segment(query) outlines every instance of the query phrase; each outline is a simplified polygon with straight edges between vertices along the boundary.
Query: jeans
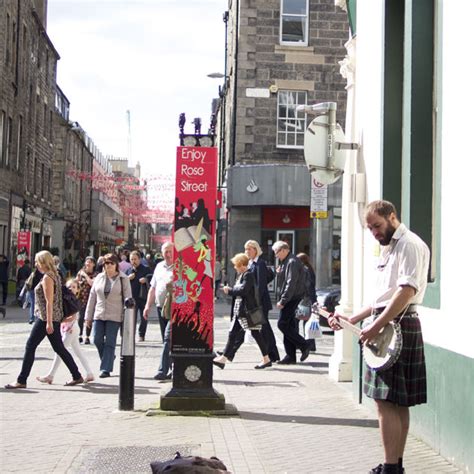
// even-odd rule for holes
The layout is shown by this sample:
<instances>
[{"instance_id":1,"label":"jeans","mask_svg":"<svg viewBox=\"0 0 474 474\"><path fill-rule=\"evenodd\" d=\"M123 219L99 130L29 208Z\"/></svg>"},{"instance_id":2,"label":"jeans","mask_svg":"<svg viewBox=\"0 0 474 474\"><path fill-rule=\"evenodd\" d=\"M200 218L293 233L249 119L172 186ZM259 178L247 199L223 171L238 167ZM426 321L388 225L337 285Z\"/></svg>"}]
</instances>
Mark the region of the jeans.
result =
<instances>
[{"instance_id":1,"label":"jeans","mask_svg":"<svg viewBox=\"0 0 474 474\"><path fill-rule=\"evenodd\" d=\"M79 337L82 337L83 333L85 317L86 305L82 306L79 312L79 318L78 322L79 328ZM86 326L85 334L87 338L91 335L92 328Z\"/></svg>"},{"instance_id":2,"label":"jeans","mask_svg":"<svg viewBox=\"0 0 474 474\"><path fill-rule=\"evenodd\" d=\"M145 305L145 302L141 300L136 299L135 301L136 307L136 322L140 321L138 329L138 334L139 336L144 338L146 333L148 321L144 318L143 313Z\"/></svg>"},{"instance_id":3,"label":"jeans","mask_svg":"<svg viewBox=\"0 0 474 474\"><path fill-rule=\"evenodd\" d=\"M29 375L34 362L36 349L45 337L47 337L54 351L56 352L66 365L71 373L73 380L81 379L81 375L75 362L71 355L64 346L60 329L60 322L53 322L54 333L50 334L47 334L46 329L46 322L38 318L32 326L31 332L26 344L24 356L21 371L16 381L21 384L26 384Z\"/></svg>"},{"instance_id":4,"label":"jeans","mask_svg":"<svg viewBox=\"0 0 474 474\"><path fill-rule=\"evenodd\" d=\"M167 326L168 320L163 317L162 314L162 308L157 306L157 311L158 317L162 338L163 343L165 343L165 331Z\"/></svg>"},{"instance_id":5,"label":"jeans","mask_svg":"<svg viewBox=\"0 0 474 474\"><path fill-rule=\"evenodd\" d=\"M35 316L34 312L35 308L35 295L34 290L29 290L27 293L27 297L29 300L29 305L30 303L29 310L29 322L31 323L35 321Z\"/></svg>"},{"instance_id":6,"label":"jeans","mask_svg":"<svg viewBox=\"0 0 474 474\"><path fill-rule=\"evenodd\" d=\"M100 367L100 372L113 372L113 368L115 356L116 341L118 332L121 326L121 322L98 320L94 320L94 343L98 350L101 362Z\"/></svg>"},{"instance_id":7,"label":"jeans","mask_svg":"<svg viewBox=\"0 0 474 474\"><path fill-rule=\"evenodd\" d=\"M170 348L171 326L172 326L171 321L165 320L167 324L166 325L164 336L164 341L163 348L160 360L160 366L159 364L158 374L167 375L169 374L171 363Z\"/></svg>"},{"instance_id":8,"label":"jeans","mask_svg":"<svg viewBox=\"0 0 474 474\"><path fill-rule=\"evenodd\" d=\"M287 357L294 361L296 360L296 349L304 350L307 348L308 342L299 334L298 327L298 320L295 319L295 313L299 302L302 298L297 298L286 303L284 307L280 311L278 322L278 327L283 334L283 341Z\"/></svg>"}]
</instances>

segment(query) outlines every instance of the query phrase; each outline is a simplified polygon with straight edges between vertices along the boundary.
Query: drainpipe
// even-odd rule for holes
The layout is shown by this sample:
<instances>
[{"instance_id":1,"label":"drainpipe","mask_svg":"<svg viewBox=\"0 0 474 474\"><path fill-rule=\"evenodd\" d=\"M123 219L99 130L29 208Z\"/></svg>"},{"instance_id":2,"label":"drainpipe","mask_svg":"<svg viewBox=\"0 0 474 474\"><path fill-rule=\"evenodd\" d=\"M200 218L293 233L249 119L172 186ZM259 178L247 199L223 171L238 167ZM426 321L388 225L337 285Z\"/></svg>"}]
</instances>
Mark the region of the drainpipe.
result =
<instances>
[{"instance_id":1,"label":"drainpipe","mask_svg":"<svg viewBox=\"0 0 474 474\"><path fill-rule=\"evenodd\" d=\"M240 0L236 0L236 7L235 36L234 63L234 68L233 72L234 76L233 91L233 99L232 122L232 141L231 166L235 165L236 159L236 134L237 116L236 112L237 108L237 83L238 61L239 28L240 21Z\"/></svg>"}]
</instances>

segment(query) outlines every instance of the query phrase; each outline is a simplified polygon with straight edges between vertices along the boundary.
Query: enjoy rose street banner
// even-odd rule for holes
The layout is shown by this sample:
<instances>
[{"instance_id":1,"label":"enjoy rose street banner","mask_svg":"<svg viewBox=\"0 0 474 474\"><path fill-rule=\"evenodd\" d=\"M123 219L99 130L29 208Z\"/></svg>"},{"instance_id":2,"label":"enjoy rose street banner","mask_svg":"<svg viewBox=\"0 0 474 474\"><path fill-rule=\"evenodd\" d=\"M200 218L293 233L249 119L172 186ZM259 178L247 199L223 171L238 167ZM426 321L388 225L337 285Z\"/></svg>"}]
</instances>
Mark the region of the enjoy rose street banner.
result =
<instances>
[{"instance_id":1,"label":"enjoy rose street banner","mask_svg":"<svg viewBox=\"0 0 474 474\"><path fill-rule=\"evenodd\" d=\"M214 288L215 237L216 229L217 171L217 149L202 147L177 147L176 195L175 200L173 241L175 246L174 257L174 299L172 307L172 354L208 354L212 352L213 338Z\"/></svg>"}]
</instances>

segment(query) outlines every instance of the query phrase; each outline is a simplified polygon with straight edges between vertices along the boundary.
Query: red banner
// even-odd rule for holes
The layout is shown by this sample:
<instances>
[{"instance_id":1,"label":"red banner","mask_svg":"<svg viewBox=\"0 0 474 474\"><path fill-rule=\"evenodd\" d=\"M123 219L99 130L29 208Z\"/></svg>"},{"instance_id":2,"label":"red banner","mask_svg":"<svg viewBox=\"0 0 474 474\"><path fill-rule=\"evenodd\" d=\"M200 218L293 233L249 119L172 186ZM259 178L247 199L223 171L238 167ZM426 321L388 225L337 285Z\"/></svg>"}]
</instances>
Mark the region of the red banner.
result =
<instances>
[{"instance_id":1,"label":"red banner","mask_svg":"<svg viewBox=\"0 0 474 474\"><path fill-rule=\"evenodd\" d=\"M27 259L31 260L30 256L31 246L31 232L27 231L19 231L17 237L17 260L16 264L18 269L24 265L24 261Z\"/></svg>"},{"instance_id":2,"label":"red banner","mask_svg":"<svg viewBox=\"0 0 474 474\"><path fill-rule=\"evenodd\" d=\"M217 149L202 147L178 147L177 154L176 190L173 241L175 246L174 259L174 299L172 309L173 320L172 333L172 353L188 354L211 353L213 344L214 278L217 184Z\"/></svg>"}]
</instances>

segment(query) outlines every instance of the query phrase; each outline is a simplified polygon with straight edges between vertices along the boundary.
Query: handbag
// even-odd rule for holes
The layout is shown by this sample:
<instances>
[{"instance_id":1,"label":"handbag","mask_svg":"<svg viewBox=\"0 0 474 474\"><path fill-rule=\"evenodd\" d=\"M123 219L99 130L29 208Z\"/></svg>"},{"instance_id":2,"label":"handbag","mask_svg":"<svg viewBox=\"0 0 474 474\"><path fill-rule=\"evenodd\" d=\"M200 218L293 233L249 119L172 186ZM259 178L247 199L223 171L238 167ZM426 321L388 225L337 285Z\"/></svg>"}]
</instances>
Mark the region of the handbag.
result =
<instances>
[{"instance_id":1,"label":"handbag","mask_svg":"<svg viewBox=\"0 0 474 474\"><path fill-rule=\"evenodd\" d=\"M304 297L299 303L295 313L295 318L299 320L307 321L310 317L311 313L311 302L309 298L308 297Z\"/></svg>"},{"instance_id":2,"label":"handbag","mask_svg":"<svg viewBox=\"0 0 474 474\"><path fill-rule=\"evenodd\" d=\"M260 306L258 306L252 309L246 309L246 316L248 323L249 328L250 328L261 325L265 322L262 309Z\"/></svg>"}]
</instances>

